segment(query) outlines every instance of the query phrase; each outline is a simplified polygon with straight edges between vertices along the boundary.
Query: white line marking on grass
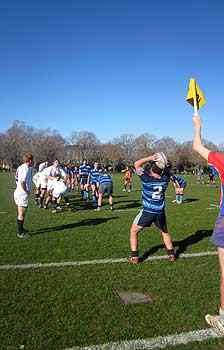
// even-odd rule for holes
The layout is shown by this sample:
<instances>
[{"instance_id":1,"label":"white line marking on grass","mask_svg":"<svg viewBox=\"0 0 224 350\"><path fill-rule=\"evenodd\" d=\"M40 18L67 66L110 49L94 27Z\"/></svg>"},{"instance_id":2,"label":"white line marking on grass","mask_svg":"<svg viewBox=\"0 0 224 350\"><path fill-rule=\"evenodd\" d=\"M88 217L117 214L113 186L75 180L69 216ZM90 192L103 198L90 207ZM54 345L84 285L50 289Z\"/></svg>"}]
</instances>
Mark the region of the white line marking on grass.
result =
<instances>
[{"instance_id":1,"label":"white line marking on grass","mask_svg":"<svg viewBox=\"0 0 224 350\"><path fill-rule=\"evenodd\" d=\"M95 260L79 261L56 262L48 263L33 263L27 264L9 265L11 264L5 265L0 265L0 270L10 270L23 269L21 270L28 269L48 268L55 267L64 267L88 265L106 264L121 263L126 263L128 262L127 258L121 258L117 259L99 259ZM207 252L194 253L184 254L180 254L179 258L189 258L200 257L217 255L217 251L209 251ZM168 256L166 255L155 256L149 257L144 261L164 260L168 258Z\"/></svg>"},{"instance_id":2,"label":"white line marking on grass","mask_svg":"<svg viewBox=\"0 0 224 350\"><path fill-rule=\"evenodd\" d=\"M169 346L175 346L183 344L187 344L193 342L201 342L213 338L222 338L218 335L211 329L205 329L193 331L177 334L165 336L161 336L154 338L133 340L127 341L116 342L112 342L105 344L89 346L81 347L74 346L76 347L68 348L63 350L140 350L145 349L149 350L158 348L159 349L165 348Z\"/></svg>"},{"instance_id":3,"label":"white line marking on grass","mask_svg":"<svg viewBox=\"0 0 224 350\"><path fill-rule=\"evenodd\" d=\"M7 214L9 212L3 211L1 211L0 214Z\"/></svg>"}]
</instances>

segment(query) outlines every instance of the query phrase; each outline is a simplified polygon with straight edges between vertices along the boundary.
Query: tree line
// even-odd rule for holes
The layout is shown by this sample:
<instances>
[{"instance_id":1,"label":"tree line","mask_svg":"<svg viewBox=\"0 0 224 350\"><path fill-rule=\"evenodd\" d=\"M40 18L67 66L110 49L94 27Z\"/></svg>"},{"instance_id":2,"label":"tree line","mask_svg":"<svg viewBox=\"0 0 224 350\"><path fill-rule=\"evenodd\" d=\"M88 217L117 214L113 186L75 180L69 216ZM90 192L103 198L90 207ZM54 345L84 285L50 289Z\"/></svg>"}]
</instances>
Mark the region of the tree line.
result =
<instances>
[{"instance_id":1,"label":"tree line","mask_svg":"<svg viewBox=\"0 0 224 350\"><path fill-rule=\"evenodd\" d=\"M51 161L58 157L59 161L80 163L84 158L91 162L96 161L106 164L111 164L116 169L121 169L124 165L131 164L136 160L148 155L153 152L163 151L178 171L191 170L197 166L206 167L205 162L192 151L192 141L179 143L170 137L164 137L160 139L149 133L145 133L138 136L130 134L123 134L103 144L94 133L85 130L77 132L77 131L72 132L70 137L66 139L57 131L49 129L36 129L20 121L14 121L12 126L4 133L0 133L0 166L4 163L12 169L16 168L21 162L24 153L29 152L33 153L36 163L47 160ZM218 145L203 139L204 144L210 149L222 151L224 149L223 145Z\"/></svg>"}]
</instances>

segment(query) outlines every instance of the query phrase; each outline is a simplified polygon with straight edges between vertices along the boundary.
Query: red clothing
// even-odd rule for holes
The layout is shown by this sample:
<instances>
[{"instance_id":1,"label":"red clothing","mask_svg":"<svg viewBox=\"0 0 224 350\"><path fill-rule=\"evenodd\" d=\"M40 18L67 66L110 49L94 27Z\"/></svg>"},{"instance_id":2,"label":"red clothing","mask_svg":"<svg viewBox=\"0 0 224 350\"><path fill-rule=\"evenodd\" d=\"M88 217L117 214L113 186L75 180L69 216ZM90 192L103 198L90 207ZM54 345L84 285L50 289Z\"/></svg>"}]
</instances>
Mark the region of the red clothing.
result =
<instances>
[{"instance_id":1,"label":"red clothing","mask_svg":"<svg viewBox=\"0 0 224 350\"><path fill-rule=\"evenodd\" d=\"M219 175L221 182L221 187L220 204L220 215L224 215L224 199L223 195L224 191L224 154L219 152L215 152L211 151L208 156L208 164L213 166L215 168Z\"/></svg>"}]
</instances>

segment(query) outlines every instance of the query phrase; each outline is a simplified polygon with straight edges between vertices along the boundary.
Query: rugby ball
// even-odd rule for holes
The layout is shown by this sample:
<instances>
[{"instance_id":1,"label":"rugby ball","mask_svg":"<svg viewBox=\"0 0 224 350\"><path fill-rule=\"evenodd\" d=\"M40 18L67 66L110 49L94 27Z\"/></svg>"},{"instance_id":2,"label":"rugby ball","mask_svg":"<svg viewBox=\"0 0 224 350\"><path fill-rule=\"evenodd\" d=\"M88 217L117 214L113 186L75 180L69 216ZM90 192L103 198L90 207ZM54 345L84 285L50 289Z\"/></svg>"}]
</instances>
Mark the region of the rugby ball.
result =
<instances>
[{"instance_id":1,"label":"rugby ball","mask_svg":"<svg viewBox=\"0 0 224 350\"><path fill-rule=\"evenodd\" d=\"M164 153L162 152L158 152L157 154L156 152L157 159L155 163L156 164L158 168L162 169L167 168L165 167L169 164L168 163L167 159Z\"/></svg>"}]
</instances>

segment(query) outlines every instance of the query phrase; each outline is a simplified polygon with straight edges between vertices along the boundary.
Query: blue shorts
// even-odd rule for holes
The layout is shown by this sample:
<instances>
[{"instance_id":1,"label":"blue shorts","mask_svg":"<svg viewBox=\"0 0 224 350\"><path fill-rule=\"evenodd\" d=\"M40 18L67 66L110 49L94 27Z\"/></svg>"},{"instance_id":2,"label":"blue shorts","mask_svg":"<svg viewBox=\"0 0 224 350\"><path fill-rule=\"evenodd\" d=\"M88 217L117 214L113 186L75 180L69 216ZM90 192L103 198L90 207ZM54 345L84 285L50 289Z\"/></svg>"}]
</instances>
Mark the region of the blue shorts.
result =
<instances>
[{"instance_id":1,"label":"blue shorts","mask_svg":"<svg viewBox=\"0 0 224 350\"><path fill-rule=\"evenodd\" d=\"M106 195L111 196L113 192L113 184L111 183L107 183L109 184L100 184L99 189L99 193L104 194L108 194Z\"/></svg>"},{"instance_id":2,"label":"blue shorts","mask_svg":"<svg viewBox=\"0 0 224 350\"><path fill-rule=\"evenodd\" d=\"M139 213L135 218L133 222L135 224L139 226L145 227L149 227L154 223L156 227L160 230L164 232L168 232L167 230L166 215L164 210L162 213L160 213L156 214L148 212L147 212L142 209Z\"/></svg>"},{"instance_id":3,"label":"blue shorts","mask_svg":"<svg viewBox=\"0 0 224 350\"><path fill-rule=\"evenodd\" d=\"M92 181L91 179L90 184L93 185L97 186L97 181L93 180Z\"/></svg>"},{"instance_id":4,"label":"blue shorts","mask_svg":"<svg viewBox=\"0 0 224 350\"><path fill-rule=\"evenodd\" d=\"M88 178L82 177L80 177L80 184L82 185L86 185L88 181Z\"/></svg>"},{"instance_id":5,"label":"blue shorts","mask_svg":"<svg viewBox=\"0 0 224 350\"><path fill-rule=\"evenodd\" d=\"M180 186L180 188L184 189L187 185L186 181L185 183L184 181Z\"/></svg>"},{"instance_id":6,"label":"blue shorts","mask_svg":"<svg viewBox=\"0 0 224 350\"><path fill-rule=\"evenodd\" d=\"M216 245L217 247L221 247L224 248L224 217L223 215L219 215L216 220L216 221L213 233L211 239L212 243Z\"/></svg>"}]
</instances>

